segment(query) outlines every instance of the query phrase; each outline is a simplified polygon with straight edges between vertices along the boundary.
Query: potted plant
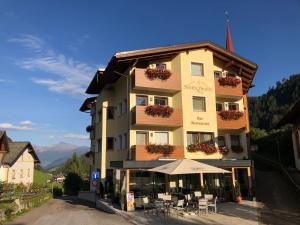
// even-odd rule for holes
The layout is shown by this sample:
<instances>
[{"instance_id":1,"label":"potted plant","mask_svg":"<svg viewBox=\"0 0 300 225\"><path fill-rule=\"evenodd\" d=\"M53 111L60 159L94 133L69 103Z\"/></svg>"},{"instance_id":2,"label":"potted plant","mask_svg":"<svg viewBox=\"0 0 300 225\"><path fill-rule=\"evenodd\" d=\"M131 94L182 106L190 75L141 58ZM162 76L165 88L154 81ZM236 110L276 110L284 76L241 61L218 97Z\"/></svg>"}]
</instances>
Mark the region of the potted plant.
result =
<instances>
[{"instance_id":1,"label":"potted plant","mask_svg":"<svg viewBox=\"0 0 300 225\"><path fill-rule=\"evenodd\" d=\"M238 181L235 181L235 185L233 190L233 194L235 202L239 204L242 202L241 191L240 185Z\"/></svg>"},{"instance_id":2,"label":"potted plant","mask_svg":"<svg viewBox=\"0 0 300 225\"><path fill-rule=\"evenodd\" d=\"M165 80L169 79L172 74L171 71L170 71L166 69L157 68L151 69L153 68L147 68L145 72L146 77L151 80L159 79L161 80Z\"/></svg>"}]
</instances>

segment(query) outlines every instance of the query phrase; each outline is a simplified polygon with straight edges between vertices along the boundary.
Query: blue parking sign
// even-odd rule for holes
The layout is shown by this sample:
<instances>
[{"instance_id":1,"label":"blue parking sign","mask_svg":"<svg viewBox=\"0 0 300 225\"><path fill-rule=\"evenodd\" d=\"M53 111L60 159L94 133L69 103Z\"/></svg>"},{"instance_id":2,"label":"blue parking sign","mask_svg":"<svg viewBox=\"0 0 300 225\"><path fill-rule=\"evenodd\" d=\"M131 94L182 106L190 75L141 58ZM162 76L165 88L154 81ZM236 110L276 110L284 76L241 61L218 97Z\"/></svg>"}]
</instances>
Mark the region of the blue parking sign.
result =
<instances>
[{"instance_id":1,"label":"blue parking sign","mask_svg":"<svg viewBox=\"0 0 300 225\"><path fill-rule=\"evenodd\" d=\"M92 175L92 180L98 180L100 176L100 175L99 171L92 171L91 177Z\"/></svg>"}]
</instances>

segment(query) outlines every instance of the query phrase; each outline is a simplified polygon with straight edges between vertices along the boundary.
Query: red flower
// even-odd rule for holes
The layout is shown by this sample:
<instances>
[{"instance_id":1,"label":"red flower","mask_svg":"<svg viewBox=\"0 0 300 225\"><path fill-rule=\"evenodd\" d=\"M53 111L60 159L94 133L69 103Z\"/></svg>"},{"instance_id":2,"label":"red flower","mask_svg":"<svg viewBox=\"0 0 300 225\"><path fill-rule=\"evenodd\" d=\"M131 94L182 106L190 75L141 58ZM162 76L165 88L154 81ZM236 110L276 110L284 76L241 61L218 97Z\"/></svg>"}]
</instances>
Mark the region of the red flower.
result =
<instances>
[{"instance_id":1,"label":"red flower","mask_svg":"<svg viewBox=\"0 0 300 225\"><path fill-rule=\"evenodd\" d=\"M226 77L220 77L218 80L220 85L225 86L229 86L236 87L241 81L240 79L235 77L228 76Z\"/></svg>"},{"instance_id":2,"label":"red flower","mask_svg":"<svg viewBox=\"0 0 300 225\"><path fill-rule=\"evenodd\" d=\"M219 153L223 155L227 155L229 151L230 150L226 147L219 147Z\"/></svg>"},{"instance_id":3,"label":"red flower","mask_svg":"<svg viewBox=\"0 0 300 225\"><path fill-rule=\"evenodd\" d=\"M220 111L219 114L223 120L237 120L242 117L244 113L239 111L233 110L222 110L224 111Z\"/></svg>"},{"instance_id":4,"label":"red flower","mask_svg":"<svg viewBox=\"0 0 300 225\"><path fill-rule=\"evenodd\" d=\"M163 118L167 117L170 117L174 110L172 107L160 105L150 105L146 107L145 112L147 115L154 116L165 117Z\"/></svg>"},{"instance_id":5,"label":"red flower","mask_svg":"<svg viewBox=\"0 0 300 225\"><path fill-rule=\"evenodd\" d=\"M206 153L207 154L213 154L217 152L218 151L216 147L214 146L213 146L206 144L202 143L198 143L196 144L190 144L188 147L188 151L190 152L194 152L201 151Z\"/></svg>"},{"instance_id":6,"label":"red flower","mask_svg":"<svg viewBox=\"0 0 300 225\"><path fill-rule=\"evenodd\" d=\"M147 151L150 153L161 153L165 156L171 154L174 150L174 146L166 144L164 145L154 144L150 144L146 146Z\"/></svg>"},{"instance_id":7,"label":"red flower","mask_svg":"<svg viewBox=\"0 0 300 225\"><path fill-rule=\"evenodd\" d=\"M147 68L145 72L145 74L148 78L148 79L152 80L157 79L165 80L169 79L169 78L172 74L169 70L165 69L161 69L155 68L156 69Z\"/></svg>"}]
</instances>

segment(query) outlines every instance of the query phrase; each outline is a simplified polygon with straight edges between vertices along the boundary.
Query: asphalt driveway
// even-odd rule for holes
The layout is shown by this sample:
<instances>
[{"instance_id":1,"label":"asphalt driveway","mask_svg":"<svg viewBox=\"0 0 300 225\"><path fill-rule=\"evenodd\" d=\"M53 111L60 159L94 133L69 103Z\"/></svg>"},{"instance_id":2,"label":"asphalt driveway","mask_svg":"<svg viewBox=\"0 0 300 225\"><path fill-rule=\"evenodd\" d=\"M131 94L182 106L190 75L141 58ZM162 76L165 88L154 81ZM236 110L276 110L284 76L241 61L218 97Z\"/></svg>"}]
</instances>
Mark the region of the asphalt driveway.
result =
<instances>
[{"instance_id":1,"label":"asphalt driveway","mask_svg":"<svg viewBox=\"0 0 300 225\"><path fill-rule=\"evenodd\" d=\"M29 212L17 218L13 221L8 224L11 225L115 225L119 224L124 225L133 225L124 219L124 218L117 214L108 214L96 209L88 203L81 202L76 199L78 198L63 198L61 199L53 199L49 201L45 204L38 208L36 208Z\"/></svg>"}]
</instances>

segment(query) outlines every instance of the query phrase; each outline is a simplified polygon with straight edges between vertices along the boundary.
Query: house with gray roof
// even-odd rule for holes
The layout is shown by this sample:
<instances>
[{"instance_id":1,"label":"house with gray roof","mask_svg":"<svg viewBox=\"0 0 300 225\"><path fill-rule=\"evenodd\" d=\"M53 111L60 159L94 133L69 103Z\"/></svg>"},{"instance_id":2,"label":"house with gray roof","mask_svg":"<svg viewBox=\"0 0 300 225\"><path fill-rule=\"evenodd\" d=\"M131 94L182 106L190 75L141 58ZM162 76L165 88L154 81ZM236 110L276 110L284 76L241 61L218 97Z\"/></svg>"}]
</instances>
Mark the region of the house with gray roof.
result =
<instances>
[{"instance_id":1,"label":"house with gray roof","mask_svg":"<svg viewBox=\"0 0 300 225\"><path fill-rule=\"evenodd\" d=\"M0 182L14 183L17 184L22 183L28 185L33 183L34 171L34 165L40 162L38 156L37 156L33 147L30 142L18 142L12 141L8 136L7 138L6 132L0 131Z\"/></svg>"}]
</instances>

